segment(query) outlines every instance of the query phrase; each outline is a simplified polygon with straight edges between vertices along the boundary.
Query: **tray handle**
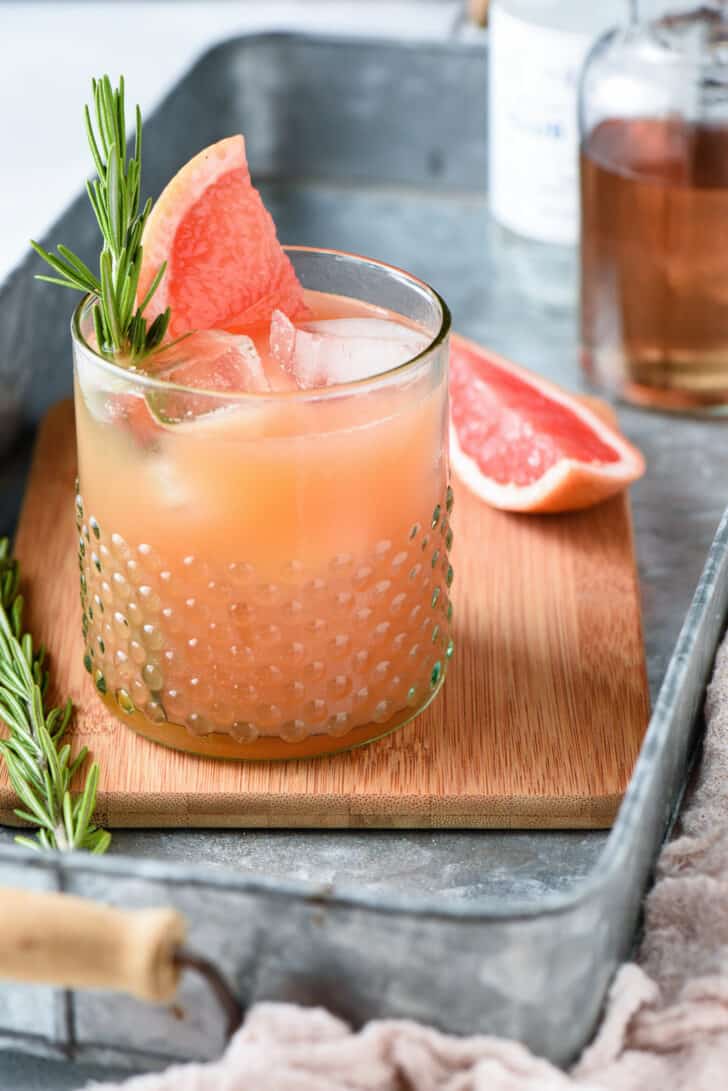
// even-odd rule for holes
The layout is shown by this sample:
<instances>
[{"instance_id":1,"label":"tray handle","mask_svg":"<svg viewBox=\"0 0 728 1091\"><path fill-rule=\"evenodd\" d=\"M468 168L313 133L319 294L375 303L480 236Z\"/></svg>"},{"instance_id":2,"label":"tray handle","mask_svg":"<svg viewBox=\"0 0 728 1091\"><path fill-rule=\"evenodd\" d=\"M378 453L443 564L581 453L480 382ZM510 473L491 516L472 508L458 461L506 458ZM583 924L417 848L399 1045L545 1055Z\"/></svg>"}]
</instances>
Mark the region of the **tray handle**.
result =
<instances>
[{"instance_id":1,"label":"tray handle","mask_svg":"<svg viewBox=\"0 0 728 1091\"><path fill-rule=\"evenodd\" d=\"M142 1000L160 1004L173 1000L181 974L187 970L200 974L211 989L225 1018L227 1038L241 1025L243 1009L224 977L210 960L183 947L187 929L184 917L172 908L123 910L67 894L0 888L0 978L72 989L105 989L123 992Z\"/></svg>"},{"instance_id":2,"label":"tray handle","mask_svg":"<svg viewBox=\"0 0 728 1091\"><path fill-rule=\"evenodd\" d=\"M0 976L20 982L39 983L69 988L117 990L147 1001L161 1003L171 1000L177 988L183 964L178 955L186 934L185 918L171 908L121 910L67 894L36 892L3 888L0 892Z\"/></svg>"}]
</instances>

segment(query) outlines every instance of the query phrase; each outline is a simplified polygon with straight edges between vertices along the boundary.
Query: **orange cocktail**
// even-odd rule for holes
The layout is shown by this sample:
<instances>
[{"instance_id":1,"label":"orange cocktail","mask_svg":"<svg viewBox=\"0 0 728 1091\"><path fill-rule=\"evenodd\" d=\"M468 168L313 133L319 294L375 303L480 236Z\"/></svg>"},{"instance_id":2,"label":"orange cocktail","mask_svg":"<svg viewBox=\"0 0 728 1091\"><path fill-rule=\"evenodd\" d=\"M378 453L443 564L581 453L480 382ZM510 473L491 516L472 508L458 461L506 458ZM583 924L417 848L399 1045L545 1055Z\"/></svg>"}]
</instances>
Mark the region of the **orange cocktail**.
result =
<instances>
[{"instance_id":1,"label":"orange cocktail","mask_svg":"<svg viewBox=\"0 0 728 1091\"><path fill-rule=\"evenodd\" d=\"M283 318L277 336L251 331L263 371L252 392L219 384L220 365L196 361L194 338L175 347L174 365L158 375L130 372L95 354L82 308L75 323L76 399L80 482L77 502L87 669L113 711L149 738L204 755L271 758L330 752L379 737L407 721L429 703L443 682L450 653L450 493L447 451L447 311L435 293L419 281L378 263L332 252L289 249L310 312L296 330Z\"/></svg>"}]
</instances>

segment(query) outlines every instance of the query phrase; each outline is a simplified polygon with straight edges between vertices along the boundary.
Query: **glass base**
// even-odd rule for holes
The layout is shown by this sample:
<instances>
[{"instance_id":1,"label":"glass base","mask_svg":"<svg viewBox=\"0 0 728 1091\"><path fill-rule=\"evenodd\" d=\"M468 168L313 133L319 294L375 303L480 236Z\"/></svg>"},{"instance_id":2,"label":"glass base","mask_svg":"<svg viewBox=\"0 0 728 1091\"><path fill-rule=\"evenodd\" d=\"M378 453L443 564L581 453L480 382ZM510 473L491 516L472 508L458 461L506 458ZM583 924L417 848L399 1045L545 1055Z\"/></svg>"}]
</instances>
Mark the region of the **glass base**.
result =
<instances>
[{"instance_id":1,"label":"glass base","mask_svg":"<svg viewBox=\"0 0 728 1091\"><path fill-rule=\"evenodd\" d=\"M366 723L339 737L327 733L313 734L299 741L289 741L277 736L260 736L252 742L241 742L226 734L214 733L197 736L183 726L169 721L153 722L138 711L128 714L123 714L113 697L106 695L100 697L113 717L148 740L169 748L197 756L233 760L274 761L321 757L358 748L381 739L410 723L430 706L441 690L447 673L446 667L425 703L415 710L404 708L384 723Z\"/></svg>"}]
</instances>

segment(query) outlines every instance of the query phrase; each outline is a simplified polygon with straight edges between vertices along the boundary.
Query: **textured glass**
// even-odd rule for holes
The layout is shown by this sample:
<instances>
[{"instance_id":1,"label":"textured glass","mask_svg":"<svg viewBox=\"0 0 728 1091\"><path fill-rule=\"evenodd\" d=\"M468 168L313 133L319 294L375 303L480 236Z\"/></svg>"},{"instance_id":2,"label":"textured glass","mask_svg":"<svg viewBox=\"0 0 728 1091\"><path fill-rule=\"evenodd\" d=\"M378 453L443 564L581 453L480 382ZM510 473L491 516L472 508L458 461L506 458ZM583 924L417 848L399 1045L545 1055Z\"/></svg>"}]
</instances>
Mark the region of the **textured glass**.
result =
<instances>
[{"instance_id":1,"label":"textured glass","mask_svg":"<svg viewBox=\"0 0 728 1091\"><path fill-rule=\"evenodd\" d=\"M325 578L300 569L291 581L292 562L285 563L276 583L258 581L254 566L241 559L218 567L192 557L171 564L146 543L131 542L100 527L95 549L89 549L94 516L85 517L83 499L79 494L79 549L86 665L101 693L112 695L122 713L140 712L157 722L169 720L185 726L193 736L222 731L245 743L272 734L294 742L324 732L337 739L365 723L383 724L405 709L408 716L429 699L449 654L448 561L432 541L423 550L417 532L401 546L383 539L370 556L356 559L333 555Z\"/></svg>"},{"instance_id":2,"label":"textured glass","mask_svg":"<svg viewBox=\"0 0 728 1091\"><path fill-rule=\"evenodd\" d=\"M143 407L154 403L155 384L105 363L75 337L79 480L76 509L86 667L106 704L135 729L178 748L233 757L277 757L341 749L387 733L426 706L440 687L452 652L449 551L452 540L447 450L447 345L441 329L446 316L433 293L412 281L417 322L432 327L433 346L417 360L383 376L328 391L299 391L291 395L217 396L194 392L195 419L142 432ZM341 256L301 250L295 265L307 289L307 255L314 255L316 272L343 258L356 280L341 287L351 295L359 282L369 300L383 304L392 270ZM408 280L396 270L400 314Z\"/></svg>"}]
</instances>

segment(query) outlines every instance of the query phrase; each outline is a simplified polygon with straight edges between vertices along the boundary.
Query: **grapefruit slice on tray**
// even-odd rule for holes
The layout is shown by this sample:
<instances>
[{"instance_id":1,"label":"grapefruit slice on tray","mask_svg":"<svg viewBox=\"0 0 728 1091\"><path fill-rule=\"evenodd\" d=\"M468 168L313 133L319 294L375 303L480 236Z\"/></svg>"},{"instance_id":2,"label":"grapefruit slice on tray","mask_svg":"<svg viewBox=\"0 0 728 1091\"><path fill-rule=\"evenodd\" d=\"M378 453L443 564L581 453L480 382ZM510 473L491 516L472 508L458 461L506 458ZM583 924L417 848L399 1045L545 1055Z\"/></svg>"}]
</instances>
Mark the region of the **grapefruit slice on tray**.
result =
<instances>
[{"instance_id":1,"label":"grapefruit slice on tray","mask_svg":"<svg viewBox=\"0 0 728 1091\"><path fill-rule=\"evenodd\" d=\"M275 226L250 178L242 135L233 136L212 145L187 162L167 185L150 213L143 235L143 258L137 297L142 300L162 263L167 262L165 274L145 312L149 322L170 305L172 313L169 333L172 338L196 328L241 331L270 320L273 311L278 308L294 320L306 312L302 288L291 263L277 239Z\"/></svg>"},{"instance_id":2,"label":"grapefruit slice on tray","mask_svg":"<svg viewBox=\"0 0 728 1091\"><path fill-rule=\"evenodd\" d=\"M451 454L454 473L475 494L493 507L520 512L563 512L589 507L624 489L644 473L644 457L625 438L585 404L552 383L459 336L452 335L450 364Z\"/></svg>"}]
</instances>

